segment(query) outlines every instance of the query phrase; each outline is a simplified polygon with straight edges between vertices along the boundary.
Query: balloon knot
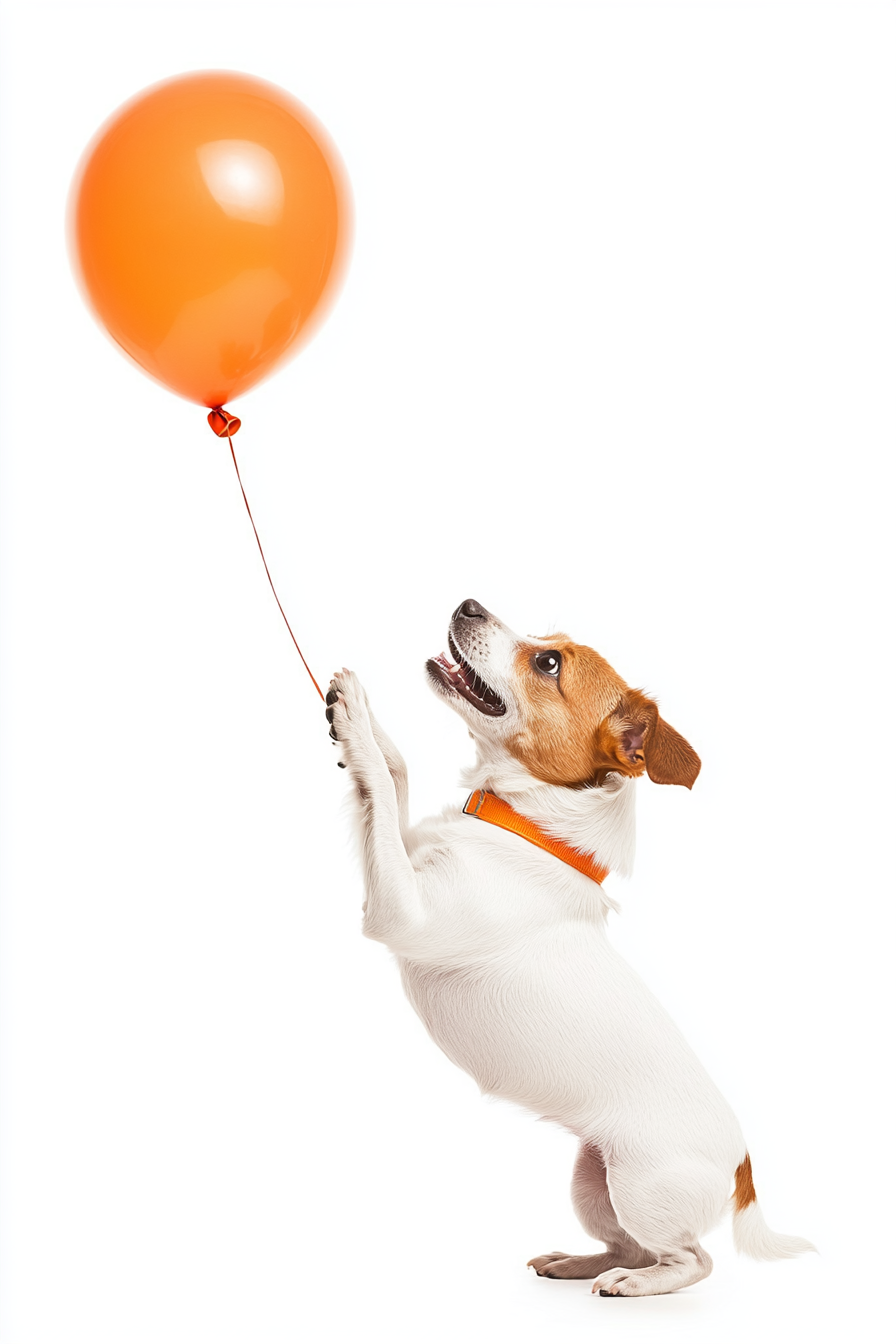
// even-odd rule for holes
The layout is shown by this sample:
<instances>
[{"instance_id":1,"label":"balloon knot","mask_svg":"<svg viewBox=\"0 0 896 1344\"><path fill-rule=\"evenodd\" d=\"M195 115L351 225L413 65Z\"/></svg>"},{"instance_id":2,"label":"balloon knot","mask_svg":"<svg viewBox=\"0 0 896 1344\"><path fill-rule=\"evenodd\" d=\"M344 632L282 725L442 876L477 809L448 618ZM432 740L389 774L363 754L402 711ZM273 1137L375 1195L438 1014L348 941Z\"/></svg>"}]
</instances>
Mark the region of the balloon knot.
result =
<instances>
[{"instance_id":1,"label":"balloon knot","mask_svg":"<svg viewBox=\"0 0 896 1344\"><path fill-rule=\"evenodd\" d=\"M241 425L240 419L232 415L222 407L216 407L210 411L207 418L210 426L218 437L231 437L237 433Z\"/></svg>"}]
</instances>

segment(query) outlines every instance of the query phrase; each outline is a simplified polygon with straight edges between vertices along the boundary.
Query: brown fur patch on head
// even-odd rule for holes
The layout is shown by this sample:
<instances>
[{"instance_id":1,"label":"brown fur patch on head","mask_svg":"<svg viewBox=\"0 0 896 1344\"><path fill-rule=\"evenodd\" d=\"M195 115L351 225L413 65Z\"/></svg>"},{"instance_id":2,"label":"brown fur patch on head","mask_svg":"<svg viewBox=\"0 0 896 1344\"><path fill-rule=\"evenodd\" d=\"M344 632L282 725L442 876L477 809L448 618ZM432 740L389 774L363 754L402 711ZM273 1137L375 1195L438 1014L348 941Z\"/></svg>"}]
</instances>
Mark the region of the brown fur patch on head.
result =
<instances>
[{"instance_id":1,"label":"brown fur patch on head","mask_svg":"<svg viewBox=\"0 0 896 1344\"><path fill-rule=\"evenodd\" d=\"M515 684L524 722L521 732L509 745L514 754L536 778L555 784L573 785L591 783L595 777L594 734L598 722L609 714L627 687L601 655L584 646L576 645L565 635L557 634L538 644L521 643L517 654ZM556 650L562 658L559 678L538 671L534 662L536 655L548 648Z\"/></svg>"},{"instance_id":2,"label":"brown fur patch on head","mask_svg":"<svg viewBox=\"0 0 896 1344\"><path fill-rule=\"evenodd\" d=\"M533 776L549 783L571 786L602 784L611 771L635 777L646 772L654 782L680 784L690 788L700 770L700 759L682 736L661 718L656 703L642 692L629 688L603 657L588 647L575 644L566 636L558 634L536 645L523 643L518 650L515 680L524 723L521 732L507 745ZM561 666L558 678L538 671L534 658L549 647L561 655Z\"/></svg>"}]
</instances>

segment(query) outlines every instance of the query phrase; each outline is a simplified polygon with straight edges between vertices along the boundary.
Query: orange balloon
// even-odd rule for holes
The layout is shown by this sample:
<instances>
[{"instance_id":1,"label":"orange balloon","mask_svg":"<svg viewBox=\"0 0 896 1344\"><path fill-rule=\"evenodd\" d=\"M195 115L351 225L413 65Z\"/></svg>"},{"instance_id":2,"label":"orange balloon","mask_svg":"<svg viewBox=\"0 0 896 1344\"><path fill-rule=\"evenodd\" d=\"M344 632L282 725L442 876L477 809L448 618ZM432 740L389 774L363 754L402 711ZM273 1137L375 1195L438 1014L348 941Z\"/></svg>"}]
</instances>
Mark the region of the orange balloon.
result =
<instances>
[{"instance_id":1,"label":"orange balloon","mask_svg":"<svg viewBox=\"0 0 896 1344\"><path fill-rule=\"evenodd\" d=\"M279 88L259 79L232 72L201 72L173 78L141 92L111 116L85 152L74 179L70 200L69 237L75 269L91 309L112 338L145 372L185 398L213 409L255 385L309 340L335 296L347 260L351 229L351 200L346 173L329 136L304 106Z\"/></svg>"}]
</instances>

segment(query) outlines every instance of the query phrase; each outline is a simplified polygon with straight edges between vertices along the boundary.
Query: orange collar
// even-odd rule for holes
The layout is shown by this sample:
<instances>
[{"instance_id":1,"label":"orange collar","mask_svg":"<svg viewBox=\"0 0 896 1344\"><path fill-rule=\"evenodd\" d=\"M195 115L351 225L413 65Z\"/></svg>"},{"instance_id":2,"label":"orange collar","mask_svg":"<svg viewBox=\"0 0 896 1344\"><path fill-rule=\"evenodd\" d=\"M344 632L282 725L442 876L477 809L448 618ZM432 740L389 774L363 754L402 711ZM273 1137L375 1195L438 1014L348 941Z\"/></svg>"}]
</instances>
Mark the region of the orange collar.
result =
<instances>
[{"instance_id":1,"label":"orange collar","mask_svg":"<svg viewBox=\"0 0 896 1344\"><path fill-rule=\"evenodd\" d=\"M472 792L463 808L464 814L473 816L519 835L545 851L554 855L599 884L606 878L610 870L599 865L590 857L578 851L564 841L553 838L542 831L535 823L516 812L507 802L484 790Z\"/></svg>"}]
</instances>

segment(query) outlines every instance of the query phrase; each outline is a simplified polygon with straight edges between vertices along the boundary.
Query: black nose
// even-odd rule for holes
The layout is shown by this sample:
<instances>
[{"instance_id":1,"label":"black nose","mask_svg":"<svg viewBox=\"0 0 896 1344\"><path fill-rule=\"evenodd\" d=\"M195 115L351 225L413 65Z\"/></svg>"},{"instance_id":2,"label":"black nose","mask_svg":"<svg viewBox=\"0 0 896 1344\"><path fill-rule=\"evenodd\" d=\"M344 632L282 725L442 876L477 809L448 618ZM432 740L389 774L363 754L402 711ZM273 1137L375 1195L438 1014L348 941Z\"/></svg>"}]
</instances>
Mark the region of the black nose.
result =
<instances>
[{"instance_id":1,"label":"black nose","mask_svg":"<svg viewBox=\"0 0 896 1344\"><path fill-rule=\"evenodd\" d=\"M455 620L460 617L475 618L486 618L488 614L485 608L473 599L466 599L453 613L452 619Z\"/></svg>"}]
</instances>

